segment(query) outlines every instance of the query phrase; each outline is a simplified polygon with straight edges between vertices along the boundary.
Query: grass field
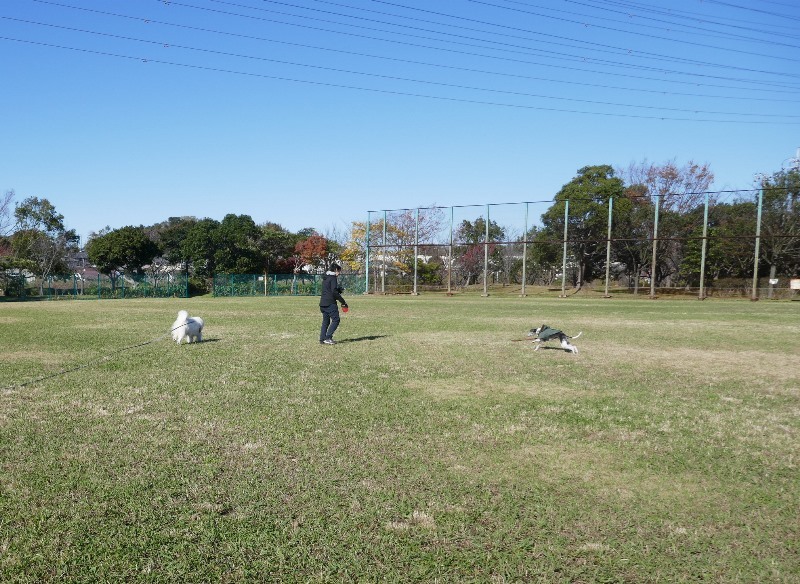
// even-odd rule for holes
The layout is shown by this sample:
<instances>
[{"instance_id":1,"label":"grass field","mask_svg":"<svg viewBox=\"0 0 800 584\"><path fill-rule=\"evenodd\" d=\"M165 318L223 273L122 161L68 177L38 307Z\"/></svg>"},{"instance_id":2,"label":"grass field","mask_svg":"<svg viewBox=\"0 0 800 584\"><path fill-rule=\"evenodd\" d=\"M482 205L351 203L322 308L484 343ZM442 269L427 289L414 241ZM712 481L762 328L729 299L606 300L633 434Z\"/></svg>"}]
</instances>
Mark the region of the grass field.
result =
<instances>
[{"instance_id":1,"label":"grass field","mask_svg":"<svg viewBox=\"0 0 800 584\"><path fill-rule=\"evenodd\" d=\"M0 582L800 582L800 302L448 297L352 297L333 347L319 345L317 298L281 298L76 301L0 304ZM534 352L523 333L542 322L582 335L576 357L553 347ZM180 307L206 319L205 343L178 346L163 337Z\"/></svg>"}]
</instances>

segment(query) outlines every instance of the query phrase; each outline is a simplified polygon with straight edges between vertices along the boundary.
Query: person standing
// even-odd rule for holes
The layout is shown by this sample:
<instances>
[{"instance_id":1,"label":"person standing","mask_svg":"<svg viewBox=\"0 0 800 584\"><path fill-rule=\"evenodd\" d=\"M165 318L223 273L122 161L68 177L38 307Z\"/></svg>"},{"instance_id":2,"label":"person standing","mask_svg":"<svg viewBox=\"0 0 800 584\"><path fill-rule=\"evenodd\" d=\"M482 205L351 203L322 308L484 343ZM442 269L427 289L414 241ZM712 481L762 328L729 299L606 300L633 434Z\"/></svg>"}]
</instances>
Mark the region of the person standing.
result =
<instances>
[{"instance_id":1,"label":"person standing","mask_svg":"<svg viewBox=\"0 0 800 584\"><path fill-rule=\"evenodd\" d=\"M333 336L340 322L340 317L337 302L340 302L343 308L349 307L341 294L343 290L338 284L338 276L341 272L341 266L333 262L323 278L322 291L319 305L322 316L322 323L319 340L321 344L334 345Z\"/></svg>"}]
</instances>

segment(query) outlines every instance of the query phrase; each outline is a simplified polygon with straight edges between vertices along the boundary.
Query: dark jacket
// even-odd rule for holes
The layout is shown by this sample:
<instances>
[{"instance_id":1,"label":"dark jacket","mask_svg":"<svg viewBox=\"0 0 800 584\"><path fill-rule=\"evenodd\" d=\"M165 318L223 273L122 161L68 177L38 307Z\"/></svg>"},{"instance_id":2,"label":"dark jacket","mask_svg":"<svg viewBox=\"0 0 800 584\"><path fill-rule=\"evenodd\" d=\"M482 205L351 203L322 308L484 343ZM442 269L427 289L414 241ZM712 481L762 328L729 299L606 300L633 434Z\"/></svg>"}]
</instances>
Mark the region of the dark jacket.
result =
<instances>
[{"instance_id":1,"label":"dark jacket","mask_svg":"<svg viewBox=\"0 0 800 584\"><path fill-rule=\"evenodd\" d=\"M562 331L557 329L553 329L546 325L542 325L540 332L538 334L538 338L543 341L546 341L562 333Z\"/></svg>"},{"instance_id":2,"label":"dark jacket","mask_svg":"<svg viewBox=\"0 0 800 584\"><path fill-rule=\"evenodd\" d=\"M347 306L346 302L340 293L339 289L337 276L335 272L328 271L323 278L322 291L319 306L324 307L329 306L338 301L344 306Z\"/></svg>"}]
</instances>

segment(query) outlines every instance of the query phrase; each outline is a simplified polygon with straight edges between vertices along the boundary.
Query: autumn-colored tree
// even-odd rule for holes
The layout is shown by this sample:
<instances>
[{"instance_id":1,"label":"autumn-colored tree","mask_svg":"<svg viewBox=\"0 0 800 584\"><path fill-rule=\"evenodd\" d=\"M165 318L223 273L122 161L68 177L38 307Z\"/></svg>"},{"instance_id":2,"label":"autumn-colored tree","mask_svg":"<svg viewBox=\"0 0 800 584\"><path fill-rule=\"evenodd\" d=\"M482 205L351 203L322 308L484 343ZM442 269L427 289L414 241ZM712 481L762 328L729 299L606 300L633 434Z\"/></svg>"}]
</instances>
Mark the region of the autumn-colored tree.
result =
<instances>
[{"instance_id":1,"label":"autumn-colored tree","mask_svg":"<svg viewBox=\"0 0 800 584\"><path fill-rule=\"evenodd\" d=\"M328 242L326 238L316 233L314 233L307 238L296 243L295 248L295 255L299 260L299 265L295 267L295 271L299 271L302 266L306 265L310 266L311 270L316 272L324 269L327 255Z\"/></svg>"},{"instance_id":2,"label":"autumn-colored tree","mask_svg":"<svg viewBox=\"0 0 800 584\"><path fill-rule=\"evenodd\" d=\"M502 262L496 242L502 241L505 236L504 229L493 220L489 220L488 231L488 241L486 219L479 217L473 222L465 219L461 222L454 235L456 241L464 244L456 258L455 267L457 275L464 285L474 284L484 269L484 263L487 253L489 258L489 270L493 271L502 267ZM484 244L488 245L488 249L484 250Z\"/></svg>"},{"instance_id":3,"label":"autumn-colored tree","mask_svg":"<svg viewBox=\"0 0 800 584\"><path fill-rule=\"evenodd\" d=\"M5 192L3 196L0 199L0 237L7 236L10 234L14 223L12 216L12 205L15 194L14 190L10 190Z\"/></svg>"},{"instance_id":4,"label":"autumn-colored tree","mask_svg":"<svg viewBox=\"0 0 800 584\"><path fill-rule=\"evenodd\" d=\"M645 187L644 194L654 201L654 197L660 197L660 208L665 211L673 211L680 214L684 214L696 208L703 203L705 195L714 180L714 174L707 163L700 164L691 160L682 166L678 165L674 159L661 164L652 163L645 159L638 163L632 163L625 169L616 169L616 174L624 180L626 185L630 186L641 185Z\"/></svg>"},{"instance_id":5,"label":"autumn-colored tree","mask_svg":"<svg viewBox=\"0 0 800 584\"><path fill-rule=\"evenodd\" d=\"M10 235L13 224L12 214L11 212L13 199L15 195L14 190L7 191L0 200L0 287L4 287L5 270L11 266L12 255L13 251L11 246L10 239L6 236Z\"/></svg>"},{"instance_id":6,"label":"autumn-colored tree","mask_svg":"<svg viewBox=\"0 0 800 584\"><path fill-rule=\"evenodd\" d=\"M380 242L384 245L383 254L389 264L396 272L408 274L413 272L415 248L415 244L433 244L442 227L442 210L436 207L413 209L405 210L387 219L386 232L386 242ZM382 227L382 220L378 224Z\"/></svg>"},{"instance_id":7,"label":"autumn-colored tree","mask_svg":"<svg viewBox=\"0 0 800 584\"><path fill-rule=\"evenodd\" d=\"M680 268L683 258L683 244L691 235L696 226L695 222L685 220L688 214L702 205L714 180L714 174L707 163L701 164L691 160L680 167L674 159L661 164L652 163L645 159L641 162L631 164L625 169L617 169L618 174L628 187L638 188L642 191L641 195L649 199L652 205L659 204L660 214L658 233L656 274L651 274L657 285L665 284L670 285L680 278ZM654 215L643 218L651 235L654 231ZM716 202L714 196L709 196L709 204L712 205Z\"/></svg>"},{"instance_id":8,"label":"autumn-colored tree","mask_svg":"<svg viewBox=\"0 0 800 584\"><path fill-rule=\"evenodd\" d=\"M416 210L406 210L387 219L385 227L382 219L369 223L369 237L367 237L367 227L365 222L352 222L349 239L342 248L339 258L353 270L365 269L367 257L367 241L369 244L369 260L372 280L377 283L379 275L379 270L386 269L387 273L397 275L408 274L413 271L415 242L419 244L418 250L421 256L428 246L424 245L433 243L441 230L442 220L442 210L436 207L420 208L417 215ZM387 236L384 242L384 228Z\"/></svg>"}]
</instances>

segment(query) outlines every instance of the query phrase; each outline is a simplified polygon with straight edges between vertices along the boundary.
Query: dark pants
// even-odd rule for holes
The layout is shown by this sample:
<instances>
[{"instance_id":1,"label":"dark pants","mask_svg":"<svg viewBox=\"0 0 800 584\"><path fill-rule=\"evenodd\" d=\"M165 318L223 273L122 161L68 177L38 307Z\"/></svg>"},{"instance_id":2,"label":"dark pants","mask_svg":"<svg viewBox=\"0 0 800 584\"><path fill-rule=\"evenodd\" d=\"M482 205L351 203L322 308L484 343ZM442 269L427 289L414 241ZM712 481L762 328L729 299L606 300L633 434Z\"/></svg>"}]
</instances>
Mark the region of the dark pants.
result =
<instances>
[{"instance_id":1,"label":"dark pants","mask_svg":"<svg viewBox=\"0 0 800 584\"><path fill-rule=\"evenodd\" d=\"M340 320L338 305L335 303L328 306L320 306L320 310L323 316L320 337L320 341L331 339L339 324Z\"/></svg>"}]
</instances>

